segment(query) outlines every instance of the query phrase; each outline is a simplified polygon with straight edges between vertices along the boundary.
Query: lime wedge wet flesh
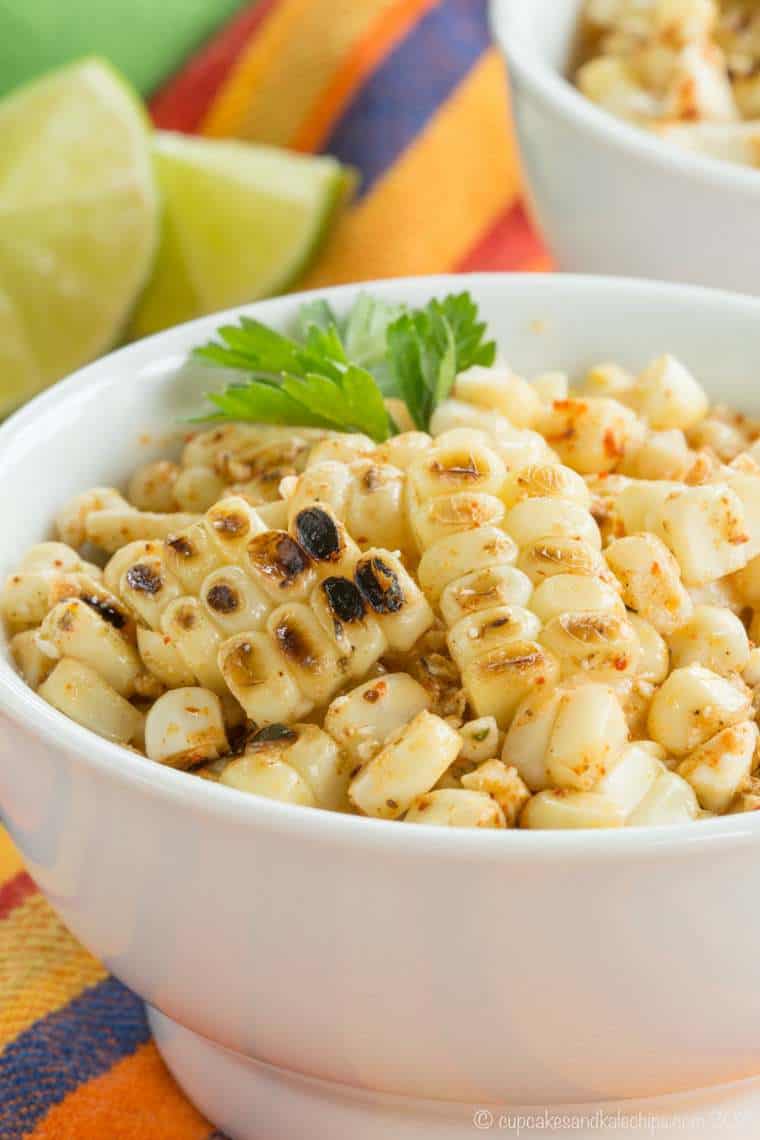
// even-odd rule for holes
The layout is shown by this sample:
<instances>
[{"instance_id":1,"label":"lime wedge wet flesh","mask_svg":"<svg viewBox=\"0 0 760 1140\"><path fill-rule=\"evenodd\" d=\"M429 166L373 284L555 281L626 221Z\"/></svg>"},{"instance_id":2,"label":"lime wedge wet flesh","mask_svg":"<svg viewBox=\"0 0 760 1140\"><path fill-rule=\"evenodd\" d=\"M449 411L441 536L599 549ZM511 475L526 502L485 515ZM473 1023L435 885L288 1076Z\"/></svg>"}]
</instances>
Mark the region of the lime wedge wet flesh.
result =
<instances>
[{"instance_id":1,"label":"lime wedge wet flesh","mask_svg":"<svg viewBox=\"0 0 760 1140\"><path fill-rule=\"evenodd\" d=\"M23 87L0 102L0 418L45 386L108 349L120 336L151 270L158 238L158 206L150 153L150 127L140 101L108 64L91 58Z\"/></svg>"},{"instance_id":2,"label":"lime wedge wet flesh","mask_svg":"<svg viewBox=\"0 0 760 1140\"><path fill-rule=\"evenodd\" d=\"M312 258L341 203L353 188L354 174L332 158L307 156L244 142L209 140L158 132L153 140L156 171L164 207L162 238L154 273L130 326L132 336L143 336L194 317L284 291L294 282Z\"/></svg>"}]
</instances>

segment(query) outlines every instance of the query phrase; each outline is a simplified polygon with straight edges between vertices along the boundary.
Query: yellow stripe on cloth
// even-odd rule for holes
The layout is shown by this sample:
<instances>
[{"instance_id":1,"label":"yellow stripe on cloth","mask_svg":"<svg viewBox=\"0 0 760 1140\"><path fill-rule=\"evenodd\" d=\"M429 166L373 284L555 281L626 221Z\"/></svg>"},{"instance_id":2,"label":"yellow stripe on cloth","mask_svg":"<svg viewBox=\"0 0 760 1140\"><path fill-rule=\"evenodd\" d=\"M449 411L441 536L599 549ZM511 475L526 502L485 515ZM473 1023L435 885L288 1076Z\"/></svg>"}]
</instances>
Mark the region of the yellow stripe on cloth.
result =
<instances>
[{"instance_id":1,"label":"yellow stripe on cloth","mask_svg":"<svg viewBox=\"0 0 760 1140\"><path fill-rule=\"evenodd\" d=\"M63 1101L53 1107L30 1134L30 1140L205 1140L213 1130L209 1124L184 1096L169 1074L154 1045L150 1043L139 1047L135 1053L118 1062L112 1069L70 1092Z\"/></svg>"},{"instance_id":2,"label":"yellow stripe on cloth","mask_svg":"<svg viewBox=\"0 0 760 1140\"><path fill-rule=\"evenodd\" d=\"M105 968L80 946L64 926L42 895L35 893L14 909L0 924L0 1050L40 1018L66 1005L86 988L108 976Z\"/></svg>"},{"instance_id":3,"label":"yellow stripe on cloth","mask_svg":"<svg viewBox=\"0 0 760 1140\"><path fill-rule=\"evenodd\" d=\"M299 281L297 288L315 288L334 283L437 272L456 264L519 192L519 175L516 150L505 129L508 113L502 64L494 48L486 53L404 153L368 194L342 218L316 265Z\"/></svg>"},{"instance_id":4,"label":"yellow stripe on cloth","mask_svg":"<svg viewBox=\"0 0 760 1140\"><path fill-rule=\"evenodd\" d=\"M281 146L289 144L354 42L362 36L381 12L392 5L396 0L281 0L225 82L201 127L202 134L214 137L238 137Z\"/></svg>"},{"instance_id":5,"label":"yellow stripe on cloth","mask_svg":"<svg viewBox=\"0 0 760 1140\"><path fill-rule=\"evenodd\" d=\"M6 881L23 869L23 863L18 852L6 830L0 825L0 886Z\"/></svg>"}]
</instances>

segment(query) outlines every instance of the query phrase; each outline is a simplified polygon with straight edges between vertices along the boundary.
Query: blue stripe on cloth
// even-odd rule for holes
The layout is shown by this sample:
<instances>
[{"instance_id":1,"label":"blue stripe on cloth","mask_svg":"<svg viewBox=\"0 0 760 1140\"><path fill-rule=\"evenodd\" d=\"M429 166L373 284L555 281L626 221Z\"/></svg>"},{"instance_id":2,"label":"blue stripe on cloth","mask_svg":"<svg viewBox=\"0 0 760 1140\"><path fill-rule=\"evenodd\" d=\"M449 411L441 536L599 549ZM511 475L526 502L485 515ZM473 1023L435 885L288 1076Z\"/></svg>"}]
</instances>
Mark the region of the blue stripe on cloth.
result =
<instances>
[{"instance_id":1,"label":"blue stripe on cloth","mask_svg":"<svg viewBox=\"0 0 760 1140\"><path fill-rule=\"evenodd\" d=\"M43 1018L10 1043L0 1055L0 1137L4 1140L20 1140L33 1129L52 1107L62 1101L67 1094L91 1079L102 1074L150 1038L142 1002L116 979L109 977L85 991L63 1008Z\"/></svg>"},{"instance_id":2,"label":"blue stripe on cloth","mask_svg":"<svg viewBox=\"0 0 760 1140\"><path fill-rule=\"evenodd\" d=\"M328 153L358 168L361 174L360 195L365 194L410 143L470 70L489 45L487 0L443 0L430 10L372 74L335 125L323 148Z\"/></svg>"}]
</instances>

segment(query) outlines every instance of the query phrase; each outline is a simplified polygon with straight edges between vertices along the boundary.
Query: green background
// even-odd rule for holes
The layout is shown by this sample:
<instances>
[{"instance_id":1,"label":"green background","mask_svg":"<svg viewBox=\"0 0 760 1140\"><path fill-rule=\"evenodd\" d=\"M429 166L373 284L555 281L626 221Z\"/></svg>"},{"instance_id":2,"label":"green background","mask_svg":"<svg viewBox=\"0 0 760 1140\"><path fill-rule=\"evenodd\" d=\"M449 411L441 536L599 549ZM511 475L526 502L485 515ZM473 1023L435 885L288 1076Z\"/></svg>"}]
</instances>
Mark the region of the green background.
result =
<instances>
[{"instance_id":1,"label":"green background","mask_svg":"<svg viewBox=\"0 0 760 1140\"><path fill-rule=\"evenodd\" d=\"M213 31L245 4L245 0L0 0L0 94L54 67L88 54L102 54L125 73L144 96L155 91Z\"/></svg>"}]
</instances>

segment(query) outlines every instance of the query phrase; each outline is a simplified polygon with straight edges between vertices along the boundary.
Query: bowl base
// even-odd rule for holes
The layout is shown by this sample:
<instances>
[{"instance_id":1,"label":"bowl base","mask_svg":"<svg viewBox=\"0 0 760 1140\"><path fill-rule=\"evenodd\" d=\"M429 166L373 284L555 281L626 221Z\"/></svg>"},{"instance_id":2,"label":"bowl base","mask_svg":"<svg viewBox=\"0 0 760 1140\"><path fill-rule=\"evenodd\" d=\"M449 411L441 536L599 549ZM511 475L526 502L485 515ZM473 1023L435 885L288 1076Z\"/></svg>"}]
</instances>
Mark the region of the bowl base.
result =
<instances>
[{"instance_id":1,"label":"bowl base","mask_svg":"<svg viewBox=\"0 0 760 1140\"><path fill-rule=\"evenodd\" d=\"M745 1140L760 1133L760 1077L693 1092L646 1099L576 1105L520 1108L502 1105L474 1105L400 1097L311 1078L233 1053L187 1030L149 1006L148 1017L158 1048L173 1075L196 1106L231 1140L303 1140L304 1136L337 1140L472 1140L478 1132L530 1137L534 1140L571 1136L578 1140L603 1140L609 1138L635 1140L663 1135L719 1137L723 1140Z\"/></svg>"}]
</instances>

